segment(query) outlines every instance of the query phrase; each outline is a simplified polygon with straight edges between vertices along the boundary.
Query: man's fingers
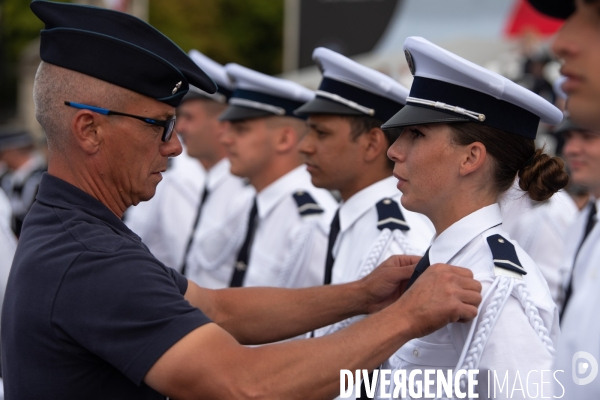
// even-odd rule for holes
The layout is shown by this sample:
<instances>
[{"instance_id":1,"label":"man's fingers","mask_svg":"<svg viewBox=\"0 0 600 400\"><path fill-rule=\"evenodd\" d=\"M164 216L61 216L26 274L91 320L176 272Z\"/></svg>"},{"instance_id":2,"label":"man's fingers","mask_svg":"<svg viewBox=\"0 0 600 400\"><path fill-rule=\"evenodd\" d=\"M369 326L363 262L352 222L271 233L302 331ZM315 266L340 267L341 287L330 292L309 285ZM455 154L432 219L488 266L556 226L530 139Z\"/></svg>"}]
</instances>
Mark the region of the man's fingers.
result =
<instances>
[{"instance_id":1,"label":"man's fingers","mask_svg":"<svg viewBox=\"0 0 600 400\"><path fill-rule=\"evenodd\" d=\"M480 293L472 290L462 290L457 295L458 299L466 305L470 305L475 307L477 308L480 304L482 300L482 297Z\"/></svg>"},{"instance_id":2,"label":"man's fingers","mask_svg":"<svg viewBox=\"0 0 600 400\"><path fill-rule=\"evenodd\" d=\"M460 277L458 279L458 283L463 289L476 292L481 294L482 288L481 282L478 281L472 278Z\"/></svg>"},{"instance_id":3,"label":"man's fingers","mask_svg":"<svg viewBox=\"0 0 600 400\"><path fill-rule=\"evenodd\" d=\"M474 306L464 305L463 305L460 310L458 319L454 322L459 322L464 323L472 321L477 315L478 311L478 308Z\"/></svg>"},{"instance_id":4,"label":"man's fingers","mask_svg":"<svg viewBox=\"0 0 600 400\"><path fill-rule=\"evenodd\" d=\"M387 259L384 264L388 263L397 267L402 267L414 265L418 263L422 257L415 255L394 255Z\"/></svg>"}]
</instances>

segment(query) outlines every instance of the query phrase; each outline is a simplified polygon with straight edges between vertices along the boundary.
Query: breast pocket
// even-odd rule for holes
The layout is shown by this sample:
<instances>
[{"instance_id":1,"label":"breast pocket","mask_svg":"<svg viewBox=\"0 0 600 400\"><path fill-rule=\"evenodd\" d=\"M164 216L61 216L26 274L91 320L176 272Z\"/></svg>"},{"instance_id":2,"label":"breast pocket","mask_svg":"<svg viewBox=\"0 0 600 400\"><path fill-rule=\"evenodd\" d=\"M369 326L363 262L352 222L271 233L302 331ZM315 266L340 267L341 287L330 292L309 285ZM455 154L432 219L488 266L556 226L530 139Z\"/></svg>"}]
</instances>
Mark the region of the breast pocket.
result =
<instances>
[{"instance_id":1,"label":"breast pocket","mask_svg":"<svg viewBox=\"0 0 600 400\"><path fill-rule=\"evenodd\" d=\"M415 382L420 381L423 385L424 378L423 374L426 369L442 369L446 375L448 369L454 369L458 360L460 355L452 343L433 343L418 339L414 339L407 343L386 361L383 368L392 370L391 389L388 393L393 394L395 387L393 377L396 371L401 370L405 371L406 381L407 399L408 397L409 377L412 371L416 369L421 370L421 374L415 375ZM430 386L430 392L435 393L436 385ZM434 382L436 379L435 374L431 376ZM403 398L400 396L394 398Z\"/></svg>"}]
</instances>

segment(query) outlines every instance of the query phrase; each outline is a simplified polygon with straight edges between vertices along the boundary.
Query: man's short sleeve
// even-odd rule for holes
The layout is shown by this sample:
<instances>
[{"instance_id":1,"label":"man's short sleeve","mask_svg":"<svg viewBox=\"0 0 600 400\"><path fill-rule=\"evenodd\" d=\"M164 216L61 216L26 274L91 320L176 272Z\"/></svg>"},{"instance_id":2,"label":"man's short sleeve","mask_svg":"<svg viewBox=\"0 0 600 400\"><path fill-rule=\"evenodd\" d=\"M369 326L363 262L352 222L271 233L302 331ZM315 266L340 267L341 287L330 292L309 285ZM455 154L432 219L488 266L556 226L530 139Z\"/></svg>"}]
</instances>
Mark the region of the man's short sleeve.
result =
<instances>
[{"instance_id":1,"label":"man's short sleeve","mask_svg":"<svg viewBox=\"0 0 600 400\"><path fill-rule=\"evenodd\" d=\"M135 383L139 385L151 367L170 347L193 330L212 321L198 309L190 305L183 295L187 289L187 280L180 274L164 266L147 252L121 248L117 253L83 252L74 262L67 271L57 292L52 311L52 325L57 338L72 352L79 353L85 358L91 353L112 365Z\"/></svg>"}]
</instances>

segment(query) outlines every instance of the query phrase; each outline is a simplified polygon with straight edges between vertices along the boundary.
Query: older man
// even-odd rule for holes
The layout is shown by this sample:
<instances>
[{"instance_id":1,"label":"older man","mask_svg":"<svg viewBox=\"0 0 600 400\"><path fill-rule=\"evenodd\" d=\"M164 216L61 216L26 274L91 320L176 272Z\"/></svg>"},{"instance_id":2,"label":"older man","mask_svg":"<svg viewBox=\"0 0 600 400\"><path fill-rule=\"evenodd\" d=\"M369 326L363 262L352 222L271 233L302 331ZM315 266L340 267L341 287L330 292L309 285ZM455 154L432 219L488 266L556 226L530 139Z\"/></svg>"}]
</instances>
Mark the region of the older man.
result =
<instances>
[{"instance_id":1,"label":"older man","mask_svg":"<svg viewBox=\"0 0 600 400\"><path fill-rule=\"evenodd\" d=\"M191 84L210 93L216 86L180 49L144 22L117 12L69 4L34 1L30 7L46 24L41 43L42 63L37 72L34 89L37 118L47 132L50 158L48 173L42 179L37 199L25 223L9 279L2 317L3 374L7 398L92 399L225 398L332 398L338 390L340 369L374 368L407 340L433 331L450 322L475 316L481 288L463 268L439 265L430 268L412 288L401 294L399 286L412 272L396 257L359 282L344 285L296 290L258 288L214 290L202 289L156 259L120 219L128 206L152 198L169 157L178 155L183 149L173 132L175 108ZM263 343L290 337L357 314L382 310L369 318L326 338L247 348L239 343ZM405 265L416 260L406 257Z\"/></svg>"},{"instance_id":2,"label":"older man","mask_svg":"<svg viewBox=\"0 0 600 400\"><path fill-rule=\"evenodd\" d=\"M572 399L591 399L600 397L600 379L596 378L600 356L600 321L597 317L600 300L600 264L600 228L597 212L600 207L600 131L600 73L600 0L530 0L535 7L546 14L566 19L553 44L553 50L563 61L561 72L567 78L562 88L568 95L567 107L570 117L580 128L567 130L563 152L570 168L573 182L589 189L592 198L575 223L566 248L565 261L572 270L572 278L568 280L567 292L562 317L562 336L558 347L555 368L564 371L560 386L556 384L554 396Z\"/></svg>"}]
</instances>

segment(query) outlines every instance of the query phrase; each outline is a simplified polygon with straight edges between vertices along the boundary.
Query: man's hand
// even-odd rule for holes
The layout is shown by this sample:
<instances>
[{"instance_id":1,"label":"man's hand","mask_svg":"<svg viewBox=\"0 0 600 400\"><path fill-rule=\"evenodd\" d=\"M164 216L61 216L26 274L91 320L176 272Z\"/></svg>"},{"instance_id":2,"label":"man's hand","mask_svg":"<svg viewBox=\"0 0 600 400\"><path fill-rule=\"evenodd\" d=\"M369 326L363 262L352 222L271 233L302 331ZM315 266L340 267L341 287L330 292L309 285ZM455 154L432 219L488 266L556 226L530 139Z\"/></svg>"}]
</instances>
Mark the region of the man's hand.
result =
<instances>
[{"instance_id":1,"label":"man's hand","mask_svg":"<svg viewBox=\"0 0 600 400\"><path fill-rule=\"evenodd\" d=\"M414 270L415 266L421 258L421 256L401 255L390 257L380 265L372 272L360 281L366 296L367 313L373 313L381 310L394 302L400 297Z\"/></svg>"},{"instance_id":2,"label":"man's hand","mask_svg":"<svg viewBox=\"0 0 600 400\"><path fill-rule=\"evenodd\" d=\"M477 315L478 307L482 300L481 293L482 287L480 282L473 279L473 273L469 269L442 264L434 264L425 271L394 305L400 308L398 315L410 319L411 329L414 337L421 337L429 334L453 322L466 322L471 320Z\"/></svg>"}]
</instances>

